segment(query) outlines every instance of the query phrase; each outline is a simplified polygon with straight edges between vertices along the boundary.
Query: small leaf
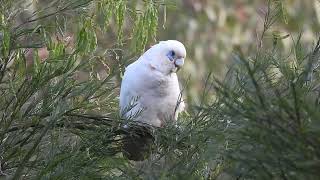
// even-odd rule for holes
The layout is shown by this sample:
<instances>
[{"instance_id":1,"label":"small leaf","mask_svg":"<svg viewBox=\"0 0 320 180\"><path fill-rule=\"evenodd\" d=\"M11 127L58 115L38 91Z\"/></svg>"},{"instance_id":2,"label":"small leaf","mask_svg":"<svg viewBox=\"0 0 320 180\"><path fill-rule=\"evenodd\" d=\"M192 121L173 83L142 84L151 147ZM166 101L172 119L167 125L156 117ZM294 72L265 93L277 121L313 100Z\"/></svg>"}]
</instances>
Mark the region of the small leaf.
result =
<instances>
[{"instance_id":1,"label":"small leaf","mask_svg":"<svg viewBox=\"0 0 320 180\"><path fill-rule=\"evenodd\" d=\"M121 44L121 41L123 33L124 18L125 14L126 6L125 2L123 0L119 0L116 6L116 21L118 29L118 33L117 38L119 43Z\"/></svg>"},{"instance_id":2,"label":"small leaf","mask_svg":"<svg viewBox=\"0 0 320 180\"><path fill-rule=\"evenodd\" d=\"M2 36L2 40L1 51L2 55L5 57L9 56L10 46L10 39L11 41L10 32L7 30L3 29L2 33L1 31Z\"/></svg>"},{"instance_id":3,"label":"small leaf","mask_svg":"<svg viewBox=\"0 0 320 180\"><path fill-rule=\"evenodd\" d=\"M285 24L288 24L288 13L285 7L284 2L280 1L281 5L281 11L283 20Z\"/></svg>"}]
</instances>

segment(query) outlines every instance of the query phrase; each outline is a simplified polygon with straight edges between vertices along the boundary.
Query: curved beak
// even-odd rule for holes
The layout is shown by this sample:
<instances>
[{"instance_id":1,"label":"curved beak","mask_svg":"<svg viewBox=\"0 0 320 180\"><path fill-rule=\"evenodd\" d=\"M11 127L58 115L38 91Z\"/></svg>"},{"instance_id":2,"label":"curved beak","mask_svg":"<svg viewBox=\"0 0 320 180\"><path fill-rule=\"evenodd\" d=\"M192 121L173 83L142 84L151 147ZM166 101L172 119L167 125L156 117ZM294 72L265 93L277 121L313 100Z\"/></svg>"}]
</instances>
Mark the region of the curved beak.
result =
<instances>
[{"instance_id":1,"label":"curved beak","mask_svg":"<svg viewBox=\"0 0 320 180\"><path fill-rule=\"evenodd\" d=\"M175 60L174 63L174 64L177 69L177 71L180 70L181 66L182 67L184 63L184 58L179 58Z\"/></svg>"}]
</instances>

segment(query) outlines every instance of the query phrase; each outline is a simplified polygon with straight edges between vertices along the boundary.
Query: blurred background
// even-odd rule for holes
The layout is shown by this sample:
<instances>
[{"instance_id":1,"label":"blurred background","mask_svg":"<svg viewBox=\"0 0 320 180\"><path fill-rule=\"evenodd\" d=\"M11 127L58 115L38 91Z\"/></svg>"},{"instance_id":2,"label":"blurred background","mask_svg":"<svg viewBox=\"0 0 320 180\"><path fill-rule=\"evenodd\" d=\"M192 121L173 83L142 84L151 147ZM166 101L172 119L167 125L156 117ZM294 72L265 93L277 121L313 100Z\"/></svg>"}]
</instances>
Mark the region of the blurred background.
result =
<instances>
[{"instance_id":1,"label":"blurred background","mask_svg":"<svg viewBox=\"0 0 320 180\"><path fill-rule=\"evenodd\" d=\"M268 2L264 0L182 0L176 1L175 6L167 7L165 26L162 26L163 22L160 23L158 39L177 39L184 43L187 47L188 58L184 67L180 73L180 77L185 81L190 76L188 96L189 104L191 99L198 104L200 92L203 88L203 83L208 73L211 72L222 79L228 67L232 63L232 53L242 53L247 57L254 54L256 49L259 44L261 35L263 31L264 20L268 7ZM302 41L310 44L316 41L316 36L319 31L320 15L320 2L317 0L309 0L305 1L297 0L281 1L282 5L282 12L285 18L279 19L266 33L265 37L271 40L277 36L285 37L279 43L285 52L289 52L294 39L302 32ZM268 47L268 44L263 45Z\"/></svg>"},{"instance_id":2,"label":"blurred background","mask_svg":"<svg viewBox=\"0 0 320 180\"><path fill-rule=\"evenodd\" d=\"M240 53L248 57L254 54L260 43L266 15L268 8L268 1L262 0L182 0L170 1L164 0L159 2L167 5L165 6L160 6L159 13L157 34L155 38L148 42L147 47L161 40L176 39L184 43L187 48L187 59L184 68L178 73L181 80L181 86L186 87L185 96L187 96L188 104L198 104L200 100L200 96L204 86L204 82L208 74L212 73L222 80L229 66L233 63L233 53ZM284 53L290 53L292 43L301 32L303 42L310 44L316 40L317 33L320 29L320 1L316 0L309 0L305 1L297 0L287 0L285 1L279 1L278 7L272 8L280 8L281 15L278 14L278 18L273 25L267 32L264 32L264 42L273 42L277 40L278 45L282 48ZM108 65L110 62L110 57L116 61L123 61L124 67L141 56L127 43L133 38L131 33L133 25L130 15L132 14L128 8L126 14L123 37L122 43L120 46L117 40L118 29L115 21L111 21L108 28L96 29L98 44L96 54L103 56L109 56L97 67L97 71L102 76L108 73ZM21 4L22 7L28 7L25 13L21 15L20 21L24 21L28 16L33 16L29 12L49 6L51 1L43 0L35 2L31 0L28 0ZM68 22L65 30L70 32L59 38L65 38L72 47L74 34L76 31L71 24L76 22ZM127 1L129 8L136 7L136 11L143 10L143 1ZM44 24L53 22L46 19L40 22ZM42 49L39 53L46 55L46 51ZM66 17L71 17L78 14L67 14ZM55 8L54 7L46 8L47 12ZM267 43L263 43L264 48L269 48ZM103 25L103 19L98 19ZM78 77L83 78L84 74ZM118 81L122 80L119 76Z\"/></svg>"}]
</instances>

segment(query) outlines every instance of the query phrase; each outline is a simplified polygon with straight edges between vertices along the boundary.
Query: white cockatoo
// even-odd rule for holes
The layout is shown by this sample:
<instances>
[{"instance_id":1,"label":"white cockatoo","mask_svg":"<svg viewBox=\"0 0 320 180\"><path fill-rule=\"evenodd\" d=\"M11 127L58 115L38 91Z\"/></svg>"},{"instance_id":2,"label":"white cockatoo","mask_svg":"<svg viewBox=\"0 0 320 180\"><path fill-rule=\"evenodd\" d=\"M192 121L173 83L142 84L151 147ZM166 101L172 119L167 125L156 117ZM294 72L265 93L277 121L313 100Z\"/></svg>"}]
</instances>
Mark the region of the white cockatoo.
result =
<instances>
[{"instance_id":1,"label":"white cockatoo","mask_svg":"<svg viewBox=\"0 0 320 180\"><path fill-rule=\"evenodd\" d=\"M125 71L121 85L120 98L120 109L122 117L151 125L157 127L163 127L167 120L176 120L179 113L184 110L184 102L182 101L180 88L176 72L183 66L186 55L186 50L184 46L181 42L174 40L166 40L168 41L163 41L153 46L148 50L136 61L128 66Z\"/></svg>"},{"instance_id":2,"label":"white cockatoo","mask_svg":"<svg viewBox=\"0 0 320 180\"><path fill-rule=\"evenodd\" d=\"M184 110L184 103L181 98L181 93L176 72L183 66L186 55L186 50L184 46L181 42L174 40L170 40L166 41L163 41L153 46L147 51L136 61L127 67L122 80L120 95L120 115L126 119L136 121L156 127L163 127L166 123L167 120L176 120L179 113ZM129 126L125 127L127 134L124 138L123 146L124 154L128 159L136 161L144 161L150 154L150 149L154 139L147 128L144 125L137 129Z\"/></svg>"}]
</instances>

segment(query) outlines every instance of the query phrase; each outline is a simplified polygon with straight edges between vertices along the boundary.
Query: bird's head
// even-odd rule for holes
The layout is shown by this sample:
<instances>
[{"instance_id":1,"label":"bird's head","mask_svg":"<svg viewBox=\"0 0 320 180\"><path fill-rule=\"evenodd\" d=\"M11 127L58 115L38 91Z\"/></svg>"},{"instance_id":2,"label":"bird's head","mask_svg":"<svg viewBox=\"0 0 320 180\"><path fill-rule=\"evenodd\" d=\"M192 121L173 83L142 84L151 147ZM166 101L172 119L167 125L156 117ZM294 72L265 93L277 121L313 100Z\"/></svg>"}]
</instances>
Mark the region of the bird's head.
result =
<instances>
[{"instance_id":1,"label":"bird's head","mask_svg":"<svg viewBox=\"0 0 320 180\"><path fill-rule=\"evenodd\" d=\"M181 42L174 40L168 40L166 41L161 41L157 44L153 46L143 55L143 59L144 59L148 62L151 67L165 74L175 73L176 72L183 66L185 57L186 57L186 50L184 46Z\"/></svg>"}]
</instances>

